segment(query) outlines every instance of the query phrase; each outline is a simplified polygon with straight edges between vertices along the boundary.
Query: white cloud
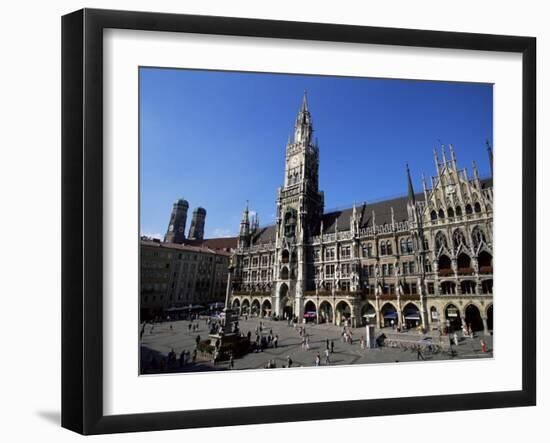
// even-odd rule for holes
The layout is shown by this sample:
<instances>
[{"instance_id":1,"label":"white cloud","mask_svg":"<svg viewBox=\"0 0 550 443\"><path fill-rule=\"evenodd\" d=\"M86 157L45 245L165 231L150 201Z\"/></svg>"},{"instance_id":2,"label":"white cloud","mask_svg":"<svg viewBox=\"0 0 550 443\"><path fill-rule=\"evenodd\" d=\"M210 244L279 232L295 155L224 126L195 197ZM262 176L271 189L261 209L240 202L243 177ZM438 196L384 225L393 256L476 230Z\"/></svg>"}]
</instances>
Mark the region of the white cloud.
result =
<instances>
[{"instance_id":1,"label":"white cloud","mask_svg":"<svg viewBox=\"0 0 550 443\"><path fill-rule=\"evenodd\" d=\"M221 228L215 228L212 232L213 235L211 236L216 237L231 237L232 235L232 233L231 229Z\"/></svg>"},{"instance_id":2,"label":"white cloud","mask_svg":"<svg viewBox=\"0 0 550 443\"><path fill-rule=\"evenodd\" d=\"M150 238L154 238L162 240L164 237L164 235L159 233L142 232L141 235L142 236L148 237Z\"/></svg>"}]
</instances>

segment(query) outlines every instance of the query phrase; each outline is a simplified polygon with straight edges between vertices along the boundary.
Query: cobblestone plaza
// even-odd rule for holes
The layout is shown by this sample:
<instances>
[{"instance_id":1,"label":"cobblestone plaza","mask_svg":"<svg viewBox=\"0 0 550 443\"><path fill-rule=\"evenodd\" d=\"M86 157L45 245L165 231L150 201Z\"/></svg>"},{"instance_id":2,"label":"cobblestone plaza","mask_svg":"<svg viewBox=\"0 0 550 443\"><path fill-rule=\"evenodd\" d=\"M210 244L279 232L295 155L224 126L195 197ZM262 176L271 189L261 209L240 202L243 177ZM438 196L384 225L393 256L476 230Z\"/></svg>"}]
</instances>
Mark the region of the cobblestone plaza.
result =
<instances>
[{"instance_id":1,"label":"cobblestone plaza","mask_svg":"<svg viewBox=\"0 0 550 443\"><path fill-rule=\"evenodd\" d=\"M370 349L361 349L360 338L365 336L365 327L351 328L353 339L352 344L342 342L342 328L328 324L316 324L310 323L302 325L310 339L310 350L303 349L299 329L289 326L287 322L255 318L242 319L239 323L241 331L245 335L249 330L253 337L261 320L264 334L278 335L278 346L265 349L261 352L253 352L234 360L234 369L260 369L265 367L268 361L274 361L276 369L287 366L289 356L292 361L292 367L302 367L315 366L316 354L320 353L320 366L326 366L325 353L327 339L334 342L334 352L329 355L330 365L340 365L407 362L415 362L424 359L428 361L460 359L492 358L492 336L476 335L472 338L463 336L458 332L459 340L458 346L452 346L453 355L451 355L448 336L440 337L438 333L432 334L421 334L417 332L397 332L390 329L376 330L376 336L384 333L387 338L386 342L401 344L394 348L387 346ZM141 342L142 373L207 371L214 370L228 370L230 364L226 361L214 364L208 360L199 358L195 363L190 361L184 366L180 365L180 355L183 350L193 352L197 335L204 339L208 337L209 329L204 318L192 322L198 325L198 331L189 332L189 321L182 320L151 325L147 324ZM177 354L177 363L163 370L151 368L150 363L153 356L159 364L162 358L166 359L172 350ZM436 353L427 352L426 344L431 340L434 345L441 345L441 351ZM424 343L421 358L413 347L420 343ZM482 352L480 338L487 342L487 353Z\"/></svg>"}]
</instances>

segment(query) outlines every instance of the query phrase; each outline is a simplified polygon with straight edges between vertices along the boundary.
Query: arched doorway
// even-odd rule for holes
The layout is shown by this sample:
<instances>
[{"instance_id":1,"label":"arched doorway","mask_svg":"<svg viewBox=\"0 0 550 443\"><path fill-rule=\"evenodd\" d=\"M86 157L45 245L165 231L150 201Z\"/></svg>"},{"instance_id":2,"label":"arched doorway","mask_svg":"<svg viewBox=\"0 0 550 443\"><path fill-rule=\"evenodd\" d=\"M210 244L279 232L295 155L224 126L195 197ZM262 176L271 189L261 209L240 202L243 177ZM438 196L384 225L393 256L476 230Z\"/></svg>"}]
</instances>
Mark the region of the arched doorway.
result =
<instances>
[{"instance_id":1,"label":"arched doorway","mask_svg":"<svg viewBox=\"0 0 550 443\"><path fill-rule=\"evenodd\" d=\"M240 301L238 299L234 299L232 305L232 309L236 311L238 313L240 313Z\"/></svg>"},{"instance_id":2,"label":"arched doorway","mask_svg":"<svg viewBox=\"0 0 550 443\"><path fill-rule=\"evenodd\" d=\"M487 327L490 333L492 333L493 329L493 305L491 304L487 309Z\"/></svg>"},{"instance_id":3,"label":"arched doorway","mask_svg":"<svg viewBox=\"0 0 550 443\"><path fill-rule=\"evenodd\" d=\"M241 308L241 312L244 316L244 314L249 314L250 312L250 304L249 300L246 299L242 301Z\"/></svg>"},{"instance_id":4,"label":"arched doorway","mask_svg":"<svg viewBox=\"0 0 550 443\"><path fill-rule=\"evenodd\" d=\"M465 319L466 325L470 326L473 331L483 331L484 329L483 323L479 309L475 305L471 304L466 307L465 312Z\"/></svg>"},{"instance_id":5,"label":"arched doorway","mask_svg":"<svg viewBox=\"0 0 550 443\"><path fill-rule=\"evenodd\" d=\"M260 313L260 303L258 299L254 299L252 302L251 307L251 314L254 315L259 315Z\"/></svg>"},{"instance_id":6,"label":"arched doorway","mask_svg":"<svg viewBox=\"0 0 550 443\"><path fill-rule=\"evenodd\" d=\"M317 310L314 302L310 300L305 304L304 309L304 314L303 316L307 323L308 322L315 322L317 317Z\"/></svg>"},{"instance_id":7,"label":"arched doorway","mask_svg":"<svg viewBox=\"0 0 550 443\"><path fill-rule=\"evenodd\" d=\"M403 309L403 316L405 328L410 329L417 328L420 324L421 318L419 309L412 303L408 303Z\"/></svg>"},{"instance_id":8,"label":"arched doorway","mask_svg":"<svg viewBox=\"0 0 550 443\"><path fill-rule=\"evenodd\" d=\"M279 289L279 293L280 307L281 307L280 312L284 319L293 318L293 310L292 301L288 293L288 288L287 284L283 283Z\"/></svg>"},{"instance_id":9,"label":"arched doorway","mask_svg":"<svg viewBox=\"0 0 550 443\"><path fill-rule=\"evenodd\" d=\"M325 301L324 301L320 304L319 311L319 322L322 323L332 323L333 321L333 311L332 306L329 302Z\"/></svg>"},{"instance_id":10,"label":"arched doorway","mask_svg":"<svg viewBox=\"0 0 550 443\"><path fill-rule=\"evenodd\" d=\"M344 301L340 301L336 306L336 325L339 326L343 324L347 321L348 321L348 325L351 317L351 309L350 305L346 302Z\"/></svg>"},{"instance_id":11,"label":"arched doorway","mask_svg":"<svg viewBox=\"0 0 550 443\"><path fill-rule=\"evenodd\" d=\"M459 309L455 305L451 304L446 307L445 311L446 327L448 328L449 332L453 332L462 328L462 322Z\"/></svg>"},{"instance_id":12,"label":"arched doorway","mask_svg":"<svg viewBox=\"0 0 550 443\"><path fill-rule=\"evenodd\" d=\"M376 313L375 308L369 303L367 303L362 306L361 311L361 317L362 325L373 324L375 323L376 317Z\"/></svg>"},{"instance_id":13,"label":"arched doorway","mask_svg":"<svg viewBox=\"0 0 550 443\"><path fill-rule=\"evenodd\" d=\"M396 308L390 303L386 303L381 309L380 313L381 317L381 324L385 327L393 327L397 326L398 320L398 316Z\"/></svg>"},{"instance_id":14,"label":"arched doorway","mask_svg":"<svg viewBox=\"0 0 550 443\"><path fill-rule=\"evenodd\" d=\"M266 299L262 304L261 311L261 315L262 317L271 316L272 308L271 302L270 301Z\"/></svg>"}]
</instances>

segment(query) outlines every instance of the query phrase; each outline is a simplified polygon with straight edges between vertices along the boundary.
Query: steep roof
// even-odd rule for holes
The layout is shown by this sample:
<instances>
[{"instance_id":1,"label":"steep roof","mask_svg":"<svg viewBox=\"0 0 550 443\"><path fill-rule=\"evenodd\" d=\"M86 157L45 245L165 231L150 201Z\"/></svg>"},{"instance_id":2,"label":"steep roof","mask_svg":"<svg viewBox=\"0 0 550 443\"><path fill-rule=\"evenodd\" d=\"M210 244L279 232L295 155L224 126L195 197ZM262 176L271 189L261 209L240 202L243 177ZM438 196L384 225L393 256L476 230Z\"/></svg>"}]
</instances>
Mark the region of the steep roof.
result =
<instances>
[{"instance_id":1,"label":"steep roof","mask_svg":"<svg viewBox=\"0 0 550 443\"><path fill-rule=\"evenodd\" d=\"M237 246L238 237L221 237L219 238L214 238L199 240L185 240L185 243L194 246L200 246L205 247L216 250L224 250L235 249Z\"/></svg>"},{"instance_id":2,"label":"steep roof","mask_svg":"<svg viewBox=\"0 0 550 443\"><path fill-rule=\"evenodd\" d=\"M396 223L402 222L408 220L407 204L409 196L398 197L368 204L357 205L356 208L359 218L359 229L371 227L373 223L372 216L374 210L376 225L392 224L391 211L393 207L394 215L394 219ZM346 231L350 230L350 219L353 212L353 208L347 208L323 214L323 233L334 233L336 228L336 220L338 220L338 231ZM252 234L252 245L269 243L275 241L276 225L270 225L261 228ZM493 186L493 178L480 179L482 189L487 189ZM414 193L414 197L417 202L425 201L424 193ZM320 222L315 228L313 235L319 235L320 231Z\"/></svg>"},{"instance_id":3,"label":"steep roof","mask_svg":"<svg viewBox=\"0 0 550 443\"><path fill-rule=\"evenodd\" d=\"M260 244L264 244L274 242L276 237L276 225L268 225L270 226L261 227L257 230L252 233L251 241L253 245Z\"/></svg>"}]
</instances>

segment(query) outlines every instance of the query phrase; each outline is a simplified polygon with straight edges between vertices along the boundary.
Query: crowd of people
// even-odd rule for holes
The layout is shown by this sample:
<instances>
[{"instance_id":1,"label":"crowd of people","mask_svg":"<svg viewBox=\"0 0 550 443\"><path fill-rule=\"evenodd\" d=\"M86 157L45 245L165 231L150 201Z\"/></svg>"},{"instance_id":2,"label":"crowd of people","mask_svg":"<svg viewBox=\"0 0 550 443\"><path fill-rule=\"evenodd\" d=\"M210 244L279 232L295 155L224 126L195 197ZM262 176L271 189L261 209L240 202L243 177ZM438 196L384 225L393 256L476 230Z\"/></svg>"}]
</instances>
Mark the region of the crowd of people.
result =
<instances>
[{"instance_id":1,"label":"crowd of people","mask_svg":"<svg viewBox=\"0 0 550 443\"><path fill-rule=\"evenodd\" d=\"M198 358L204 361L204 342L201 347L201 336L198 332L205 332L210 336L217 335L221 336L228 331L224 326L222 318L208 316L201 318L197 317L188 319L189 323L184 326L188 334L196 334L194 348L188 350L184 349L178 353L173 349L166 355L154 352L150 352L146 358L142 360L142 373L187 370L188 365L196 363ZM302 350L315 352L310 363L316 366L332 365L332 355L335 351L335 340L327 338L323 341L313 344L311 332L305 323L301 324L294 318L286 318L288 327L292 327L300 338L299 342ZM281 346L279 335L273 331L270 323L258 318L257 324L245 333L240 330L238 321L233 322L231 326L231 332L242 338L246 338L250 346L248 352L259 353L269 349L275 349ZM474 340L475 334L470 324L463 323L461 338L456 331L449 331L444 328L439 330L439 337L447 336L451 350L459 345L460 341L469 338ZM211 362L215 365L219 364L222 359L229 369L235 369L234 353L225 351L223 355L220 348L222 343L219 339L212 343ZM366 350L367 344L364 336L355 339L353 330L345 321L340 334L342 344L352 346L358 341L360 350ZM157 323L151 321L142 323L140 331L140 340L146 334L153 334L158 332L167 333L166 327L159 328ZM288 355L285 360L279 361L279 367L288 368L293 366L292 358ZM269 358L263 367L270 369L277 368L276 358ZM480 352L485 353L489 352L486 341L480 338ZM176 333L169 317L159 323L170 323L168 328L170 332ZM417 360L425 360L424 356L419 346ZM249 326L249 319L246 315L241 317ZM383 346L377 337L376 342L379 346ZM201 328L203 319L206 327ZM313 327L314 335L319 332Z\"/></svg>"}]
</instances>

